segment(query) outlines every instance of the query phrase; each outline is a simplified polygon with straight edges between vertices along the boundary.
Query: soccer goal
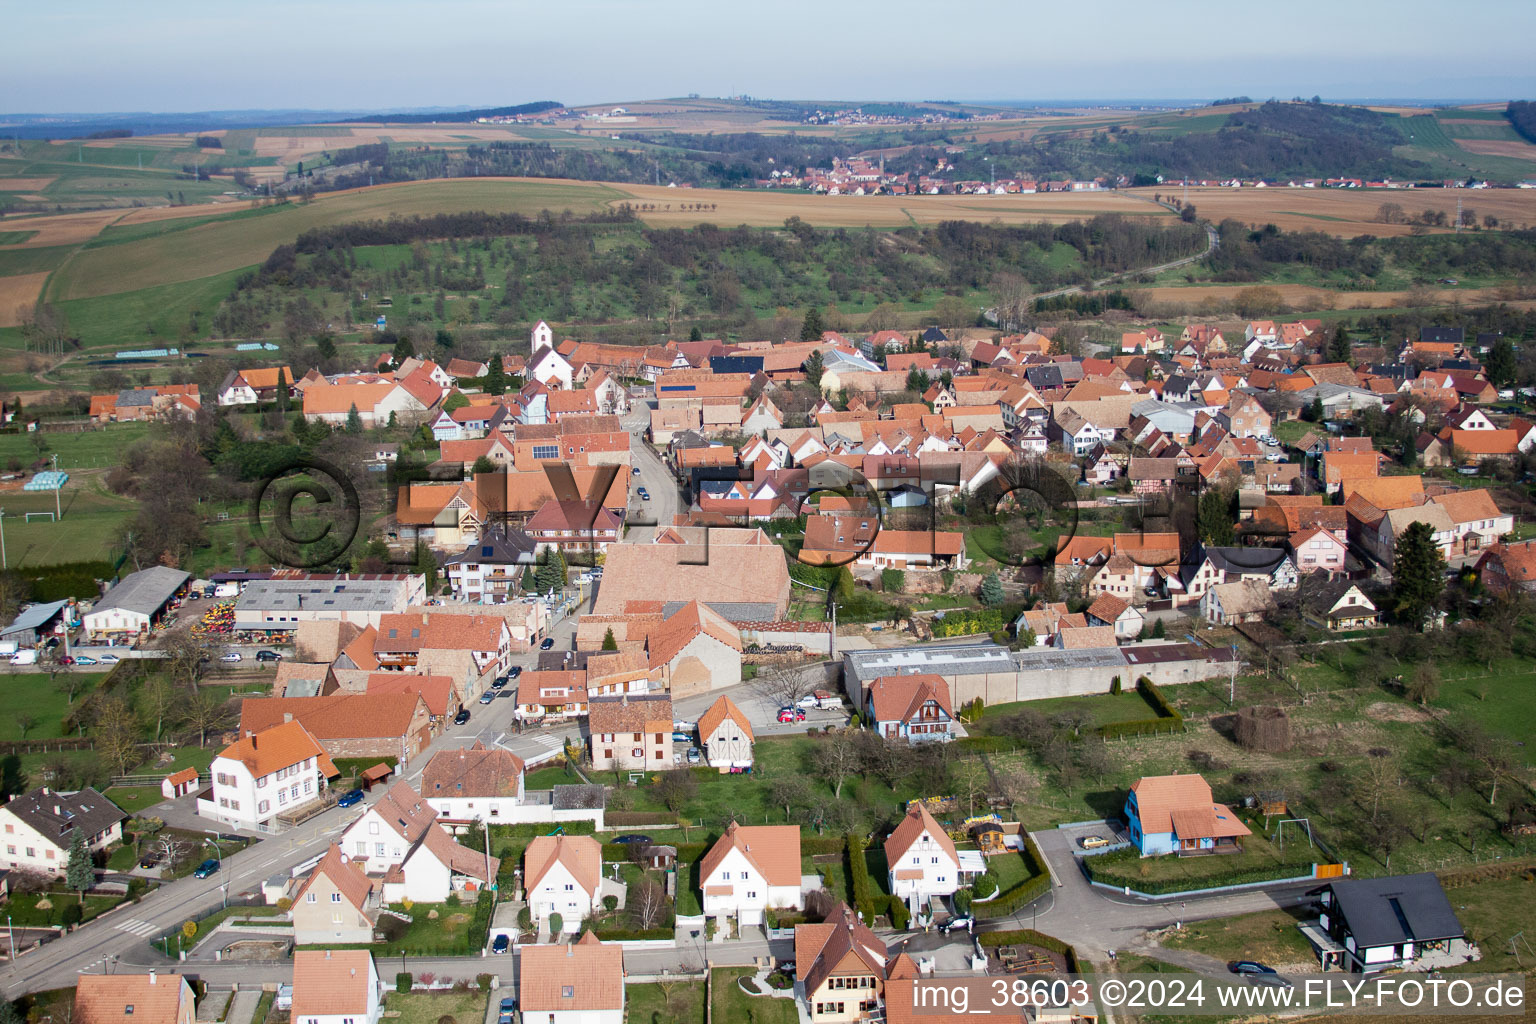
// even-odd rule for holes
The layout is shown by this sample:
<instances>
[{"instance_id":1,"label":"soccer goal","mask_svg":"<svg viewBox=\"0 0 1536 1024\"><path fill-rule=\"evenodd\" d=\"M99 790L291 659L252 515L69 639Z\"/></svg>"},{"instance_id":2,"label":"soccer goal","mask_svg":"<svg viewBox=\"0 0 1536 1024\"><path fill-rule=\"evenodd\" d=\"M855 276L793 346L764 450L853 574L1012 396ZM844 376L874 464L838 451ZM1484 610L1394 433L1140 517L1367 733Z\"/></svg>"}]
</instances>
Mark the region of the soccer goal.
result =
<instances>
[{"instance_id":1,"label":"soccer goal","mask_svg":"<svg viewBox=\"0 0 1536 1024\"><path fill-rule=\"evenodd\" d=\"M46 518L49 521L57 521L55 512L49 511L41 511L37 512L25 512L25 521L29 524L34 517Z\"/></svg>"}]
</instances>

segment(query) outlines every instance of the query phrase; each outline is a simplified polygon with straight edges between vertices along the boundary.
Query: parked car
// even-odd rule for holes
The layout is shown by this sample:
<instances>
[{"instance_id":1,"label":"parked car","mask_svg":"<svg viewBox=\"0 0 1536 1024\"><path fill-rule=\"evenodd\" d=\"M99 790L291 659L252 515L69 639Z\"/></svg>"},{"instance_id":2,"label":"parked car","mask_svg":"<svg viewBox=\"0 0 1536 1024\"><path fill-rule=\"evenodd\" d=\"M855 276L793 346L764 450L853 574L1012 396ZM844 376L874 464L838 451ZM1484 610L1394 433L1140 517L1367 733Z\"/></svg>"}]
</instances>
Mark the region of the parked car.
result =
<instances>
[{"instance_id":1,"label":"parked car","mask_svg":"<svg viewBox=\"0 0 1536 1024\"><path fill-rule=\"evenodd\" d=\"M1256 961L1241 960L1227 963L1229 971L1236 974L1252 975L1265 974L1276 974L1275 969Z\"/></svg>"},{"instance_id":2,"label":"parked car","mask_svg":"<svg viewBox=\"0 0 1536 1024\"><path fill-rule=\"evenodd\" d=\"M490 704L495 698L496 694L494 690L486 690L481 696L478 703L485 704Z\"/></svg>"},{"instance_id":3,"label":"parked car","mask_svg":"<svg viewBox=\"0 0 1536 1024\"><path fill-rule=\"evenodd\" d=\"M33 665L37 663L37 652L34 650L20 650L11 656L9 663L14 666L29 665Z\"/></svg>"},{"instance_id":4,"label":"parked car","mask_svg":"<svg viewBox=\"0 0 1536 1024\"><path fill-rule=\"evenodd\" d=\"M635 834L627 834L616 838L613 842L620 844L631 845L648 845L652 843L652 839L649 835Z\"/></svg>"},{"instance_id":5,"label":"parked car","mask_svg":"<svg viewBox=\"0 0 1536 1024\"><path fill-rule=\"evenodd\" d=\"M691 747L687 750L686 757L688 765L696 765L702 762L702 754L697 747Z\"/></svg>"},{"instance_id":6,"label":"parked car","mask_svg":"<svg viewBox=\"0 0 1536 1024\"><path fill-rule=\"evenodd\" d=\"M777 720L781 723L787 723L802 722L806 720L806 712L800 708L786 707L779 710Z\"/></svg>"},{"instance_id":7,"label":"parked car","mask_svg":"<svg viewBox=\"0 0 1536 1024\"><path fill-rule=\"evenodd\" d=\"M545 637L540 645L540 651L547 651L553 649L555 642L554 637Z\"/></svg>"},{"instance_id":8,"label":"parked car","mask_svg":"<svg viewBox=\"0 0 1536 1024\"><path fill-rule=\"evenodd\" d=\"M499 1013L511 1013L516 1011L517 1007L517 1003L515 997L505 997L500 1000L499 1009Z\"/></svg>"},{"instance_id":9,"label":"parked car","mask_svg":"<svg viewBox=\"0 0 1536 1024\"><path fill-rule=\"evenodd\" d=\"M966 916L961 916L952 918L940 927L940 931L946 934L956 931L969 931L973 923L972 917Z\"/></svg>"},{"instance_id":10,"label":"parked car","mask_svg":"<svg viewBox=\"0 0 1536 1024\"><path fill-rule=\"evenodd\" d=\"M341 795L337 801L337 806L343 808L354 806L362 800L364 795L362 789L353 789Z\"/></svg>"},{"instance_id":11,"label":"parked car","mask_svg":"<svg viewBox=\"0 0 1536 1024\"><path fill-rule=\"evenodd\" d=\"M642 501L648 501L651 499L647 489L643 485L637 489L637 493Z\"/></svg>"},{"instance_id":12,"label":"parked car","mask_svg":"<svg viewBox=\"0 0 1536 1024\"><path fill-rule=\"evenodd\" d=\"M57 663L62 666L67 666L76 664L76 658L68 655L64 655L57 658ZM18 664L17 658L23 653L33 653L35 662L35 652L20 652L12 657L12 664Z\"/></svg>"},{"instance_id":13,"label":"parked car","mask_svg":"<svg viewBox=\"0 0 1536 1024\"><path fill-rule=\"evenodd\" d=\"M149 870L156 868L161 863L162 858L159 853L151 851L144 854L140 859L138 863L139 868Z\"/></svg>"},{"instance_id":14,"label":"parked car","mask_svg":"<svg viewBox=\"0 0 1536 1024\"><path fill-rule=\"evenodd\" d=\"M267 649L257 650L255 657L258 662L276 662L281 661L283 656L278 652Z\"/></svg>"},{"instance_id":15,"label":"parked car","mask_svg":"<svg viewBox=\"0 0 1536 1024\"><path fill-rule=\"evenodd\" d=\"M237 663L242 661L242 655L238 652L226 652L219 657L219 662L230 663Z\"/></svg>"},{"instance_id":16,"label":"parked car","mask_svg":"<svg viewBox=\"0 0 1536 1024\"><path fill-rule=\"evenodd\" d=\"M693 742L693 736L690 732L674 731L671 735L672 742L680 742L689 743Z\"/></svg>"},{"instance_id":17,"label":"parked car","mask_svg":"<svg viewBox=\"0 0 1536 1024\"><path fill-rule=\"evenodd\" d=\"M637 465L632 468L632 475L637 476L641 474L641 469Z\"/></svg>"},{"instance_id":18,"label":"parked car","mask_svg":"<svg viewBox=\"0 0 1536 1024\"><path fill-rule=\"evenodd\" d=\"M97 659L91 656L85 655L81 655L74 658L75 665L94 665L98 664Z\"/></svg>"},{"instance_id":19,"label":"parked car","mask_svg":"<svg viewBox=\"0 0 1536 1024\"><path fill-rule=\"evenodd\" d=\"M1083 836L1079 841L1080 847L1084 849L1095 849L1104 847L1110 845L1110 840L1100 835L1096 835Z\"/></svg>"},{"instance_id":20,"label":"parked car","mask_svg":"<svg viewBox=\"0 0 1536 1024\"><path fill-rule=\"evenodd\" d=\"M461 708L454 720L456 725L462 725L468 723L470 719L470 712L468 708Z\"/></svg>"},{"instance_id":21,"label":"parked car","mask_svg":"<svg viewBox=\"0 0 1536 1024\"><path fill-rule=\"evenodd\" d=\"M193 873L195 878L202 879L208 878L219 870L220 864L218 860L214 859L207 859L200 864Z\"/></svg>"},{"instance_id":22,"label":"parked car","mask_svg":"<svg viewBox=\"0 0 1536 1024\"><path fill-rule=\"evenodd\" d=\"M513 666L508 673L508 678L514 680L519 678L523 671L522 666Z\"/></svg>"},{"instance_id":23,"label":"parked car","mask_svg":"<svg viewBox=\"0 0 1536 1024\"><path fill-rule=\"evenodd\" d=\"M117 664L120 660L118 656L111 654L104 654L97 659L100 664Z\"/></svg>"},{"instance_id":24,"label":"parked car","mask_svg":"<svg viewBox=\"0 0 1536 1024\"><path fill-rule=\"evenodd\" d=\"M508 681L508 677L504 675L495 678L490 686L494 690L499 690L506 686Z\"/></svg>"},{"instance_id":25,"label":"parked car","mask_svg":"<svg viewBox=\"0 0 1536 1024\"><path fill-rule=\"evenodd\" d=\"M505 934L499 934L493 941L491 952L494 954L504 954L508 952L510 946L509 937ZM503 1016L509 1016L506 1011L502 1011Z\"/></svg>"}]
</instances>

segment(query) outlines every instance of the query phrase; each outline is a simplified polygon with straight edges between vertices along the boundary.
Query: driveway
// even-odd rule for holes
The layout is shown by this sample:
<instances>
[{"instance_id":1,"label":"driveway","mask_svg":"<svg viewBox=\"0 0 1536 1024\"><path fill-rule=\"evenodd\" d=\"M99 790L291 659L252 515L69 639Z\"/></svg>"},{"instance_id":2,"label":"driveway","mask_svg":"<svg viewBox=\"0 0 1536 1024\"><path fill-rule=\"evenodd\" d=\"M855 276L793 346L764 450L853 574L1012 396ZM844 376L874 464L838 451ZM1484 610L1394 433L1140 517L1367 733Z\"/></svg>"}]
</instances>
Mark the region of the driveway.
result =
<instances>
[{"instance_id":1,"label":"driveway","mask_svg":"<svg viewBox=\"0 0 1536 1024\"><path fill-rule=\"evenodd\" d=\"M1031 926L1074 945L1091 960L1104 961L1108 950L1148 948L1144 933L1181 923L1282 908L1312 902L1304 893L1319 884L1313 880L1261 889L1153 902L1090 886L1074 853L1074 837L1080 830L1049 829L1031 833L1050 866L1057 885L1051 894L1007 920L988 922L983 929L989 931Z\"/></svg>"}]
</instances>

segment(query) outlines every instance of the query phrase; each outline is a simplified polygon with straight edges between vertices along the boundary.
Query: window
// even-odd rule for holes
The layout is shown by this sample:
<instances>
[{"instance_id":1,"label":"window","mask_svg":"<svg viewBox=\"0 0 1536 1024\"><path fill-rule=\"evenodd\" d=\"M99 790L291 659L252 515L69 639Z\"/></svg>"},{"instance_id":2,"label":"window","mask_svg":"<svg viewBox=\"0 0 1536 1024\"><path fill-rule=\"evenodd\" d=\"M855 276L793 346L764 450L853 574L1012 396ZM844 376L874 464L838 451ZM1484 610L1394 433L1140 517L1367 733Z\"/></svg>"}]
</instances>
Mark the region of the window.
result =
<instances>
[{"instance_id":1,"label":"window","mask_svg":"<svg viewBox=\"0 0 1536 1024\"><path fill-rule=\"evenodd\" d=\"M7 845L6 850L8 854L14 856L16 853L16 847L13 845Z\"/></svg>"},{"instance_id":2,"label":"window","mask_svg":"<svg viewBox=\"0 0 1536 1024\"><path fill-rule=\"evenodd\" d=\"M536 460L554 460L559 458L558 445L534 445L532 448L532 457Z\"/></svg>"},{"instance_id":3,"label":"window","mask_svg":"<svg viewBox=\"0 0 1536 1024\"><path fill-rule=\"evenodd\" d=\"M336 903L342 902L342 895L338 892L333 892L331 895L331 902Z\"/></svg>"},{"instance_id":4,"label":"window","mask_svg":"<svg viewBox=\"0 0 1536 1024\"><path fill-rule=\"evenodd\" d=\"M258 805L258 813L267 813L270 808L270 801L261 801Z\"/></svg>"},{"instance_id":5,"label":"window","mask_svg":"<svg viewBox=\"0 0 1536 1024\"><path fill-rule=\"evenodd\" d=\"M566 883L563 887L564 891L569 892L574 891L574 885L571 883Z\"/></svg>"},{"instance_id":6,"label":"window","mask_svg":"<svg viewBox=\"0 0 1536 1024\"><path fill-rule=\"evenodd\" d=\"M257 779L257 788L264 788L268 785L269 778L265 776Z\"/></svg>"},{"instance_id":7,"label":"window","mask_svg":"<svg viewBox=\"0 0 1536 1024\"><path fill-rule=\"evenodd\" d=\"M317 897L315 893L311 892L306 894L306 903L312 904L317 902Z\"/></svg>"},{"instance_id":8,"label":"window","mask_svg":"<svg viewBox=\"0 0 1536 1024\"><path fill-rule=\"evenodd\" d=\"M747 892L747 898L751 899L755 899L757 896L757 892Z\"/></svg>"},{"instance_id":9,"label":"window","mask_svg":"<svg viewBox=\"0 0 1536 1024\"><path fill-rule=\"evenodd\" d=\"M358 856L366 856L367 846L365 841L355 841L355 851Z\"/></svg>"},{"instance_id":10,"label":"window","mask_svg":"<svg viewBox=\"0 0 1536 1024\"><path fill-rule=\"evenodd\" d=\"M45 859L51 861L55 859L55 850L51 849L45 849Z\"/></svg>"},{"instance_id":11,"label":"window","mask_svg":"<svg viewBox=\"0 0 1536 1024\"><path fill-rule=\"evenodd\" d=\"M278 790L277 795L279 805L284 805L287 801L287 790Z\"/></svg>"},{"instance_id":12,"label":"window","mask_svg":"<svg viewBox=\"0 0 1536 1024\"><path fill-rule=\"evenodd\" d=\"M368 832L371 835L377 835L379 832L379 823L376 821L369 821Z\"/></svg>"},{"instance_id":13,"label":"window","mask_svg":"<svg viewBox=\"0 0 1536 1024\"><path fill-rule=\"evenodd\" d=\"M342 914L338 911L332 913L332 924L342 924Z\"/></svg>"},{"instance_id":14,"label":"window","mask_svg":"<svg viewBox=\"0 0 1536 1024\"><path fill-rule=\"evenodd\" d=\"M35 858L36 855L34 847L27 846L25 849L26 856L30 858Z\"/></svg>"}]
</instances>

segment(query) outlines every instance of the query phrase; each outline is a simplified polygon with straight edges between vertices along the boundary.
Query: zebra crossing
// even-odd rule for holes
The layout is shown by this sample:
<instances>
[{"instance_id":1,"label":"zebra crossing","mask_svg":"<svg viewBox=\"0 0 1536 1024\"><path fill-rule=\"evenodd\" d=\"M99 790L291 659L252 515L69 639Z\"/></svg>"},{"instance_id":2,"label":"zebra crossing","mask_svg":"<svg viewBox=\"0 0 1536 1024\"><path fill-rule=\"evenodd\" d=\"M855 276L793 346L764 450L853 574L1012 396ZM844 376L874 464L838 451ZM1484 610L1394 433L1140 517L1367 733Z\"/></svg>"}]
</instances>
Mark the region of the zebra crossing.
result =
<instances>
[{"instance_id":1,"label":"zebra crossing","mask_svg":"<svg viewBox=\"0 0 1536 1024\"><path fill-rule=\"evenodd\" d=\"M115 924L116 929L141 937L148 937L159 930L159 926L147 921L130 918Z\"/></svg>"}]
</instances>

